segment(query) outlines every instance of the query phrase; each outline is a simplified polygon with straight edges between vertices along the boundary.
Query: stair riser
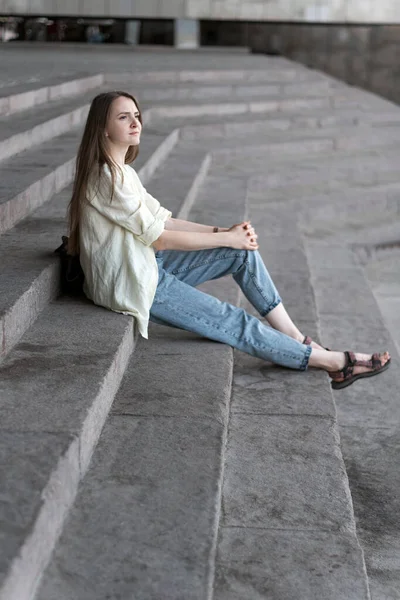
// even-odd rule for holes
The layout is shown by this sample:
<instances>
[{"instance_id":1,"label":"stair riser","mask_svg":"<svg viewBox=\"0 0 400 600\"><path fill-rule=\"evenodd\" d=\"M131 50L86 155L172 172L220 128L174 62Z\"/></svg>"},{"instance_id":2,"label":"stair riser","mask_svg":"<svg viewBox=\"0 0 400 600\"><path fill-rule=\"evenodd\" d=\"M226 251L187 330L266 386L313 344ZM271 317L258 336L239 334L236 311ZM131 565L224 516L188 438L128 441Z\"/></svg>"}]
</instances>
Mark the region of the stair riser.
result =
<instances>
[{"instance_id":1,"label":"stair riser","mask_svg":"<svg viewBox=\"0 0 400 600\"><path fill-rule=\"evenodd\" d=\"M255 113L268 113L280 111L290 111L300 109L308 111L319 109L330 109L330 99L326 97L319 98L303 99L290 98L282 100L272 100L264 102L239 103L229 103L205 104L194 106L188 105L150 108L151 118L175 118L179 117L186 118L195 117L205 115L225 115Z\"/></svg>"},{"instance_id":2,"label":"stair riser","mask_svg":"<svg viewBox=\"0 0 400 600\"><path fill-rule=\"evenodd\" d=\"M210 154L207 154L202 162L201 166L185 199L185 200L180 209L178 218L181 219L187 220L191 209L196 199L198 192L206 178L210 168L212 160Z\"/></svg>"},{"instance_id":3,"label":"stair riser","mask_svg":"<svg viewBox=\"0 0 400 600\"><path fill-rule=\"evenodd\" d=\"M75 158L68 161L46 176L33 184L14 198L0 205L0 234L6 232L40 206L49 200L52 196L60 191L72 181L75 165Z\"/></svg>"},{"instance_id":4,"label":"stair riser","mask_svg":"<svg viewBox=\"0 0 400 600\"><path fill-rule=\"evenodd\" d=\"M297 69L282 69L270 67L264 70L226 70L204 71L154 71L130 73L109 73L104 76L107 83L125 83L130 76L135 84L153 83L157 84L164 83L168 84L175 83L202 83L225 82L229 83L234 82L250 82L254 83L265 82L292 82L309 80L311 84L316 82L315 77L311 79L308 71L300 67ZM319 77L318 83L321 84Z\"/></svg>"},{"instance_id":5,"label":"stair riser","mask_svg":"<svg viewBox=\"0 0 400 600\"><path fill-rule=\"evenodd\" d=\"M89 105L87 104L67 114L62 115L56 118L36 126L32 129L18 134L0 142L0 161L8 159L16 154L33 147L37 146L70 130L83 124L87 116L89 109Z\"/></svg>"},{"instance_id":6,"label":"stair riser","mask_svg":"<svg viewBox=\"0 0 400 600\"><path fill-rule=\"evenodd\" d=\"M147 162L138 172L138 174L143 184L146 185L154 173L166 159L178 142L180 137L180 129L174 129L164 141L159 146ZM147 112L146 121L149 120Z\"/></svg>"},{"instance_id":7,"label":"stair riser","mask_svg":"<svg viewBox=\"0 0 400 600\"><path fill-rule=\"evenodd\" d=\"M91 89L101 86L104 82L104 76L100 74L91 77L74 80L53 86L45 87L18 94L12 95L6 97L0 98L0 115L8 115L32 108L35 106L58 99L76 95L86 92Z\"/></svg>"},{"instance_id":8,"label":"stair riser","mask_svg":"<svg viewBox=\"0 0 400 600\"><path fill-rule=\"evenodd\" d=\"M18 300L11 308L8 312L0 317L0 338L1 350L0 359L2 359L22 337L27 329L33 324L39 314L47 304L59 294L59 282L60 276L58 255L47 268L46 267L34 281L27 291Z\"/></svg>"},{"instance_id":9,"label":"stair riser","mask_svg":"<svg viewBox=\"0 0 400 600\"><path fill-rule=\"evenodd\" d=\"M234 85L199 87L194 88L190 87L156 89L141 89L137 92L139 100L151 102L158 101L189 100L214 99L218 98L222 100L228 98L232 99L244 100L258 96L263 97L274 97L279 96L283 97L304 96L322 96L326 97L329 93L333 94L336 90L330 90L326 85L312 84L306 87L295 85L291 86L290 85L254 85L240 86Z\"/></svg>"}]
</instances>

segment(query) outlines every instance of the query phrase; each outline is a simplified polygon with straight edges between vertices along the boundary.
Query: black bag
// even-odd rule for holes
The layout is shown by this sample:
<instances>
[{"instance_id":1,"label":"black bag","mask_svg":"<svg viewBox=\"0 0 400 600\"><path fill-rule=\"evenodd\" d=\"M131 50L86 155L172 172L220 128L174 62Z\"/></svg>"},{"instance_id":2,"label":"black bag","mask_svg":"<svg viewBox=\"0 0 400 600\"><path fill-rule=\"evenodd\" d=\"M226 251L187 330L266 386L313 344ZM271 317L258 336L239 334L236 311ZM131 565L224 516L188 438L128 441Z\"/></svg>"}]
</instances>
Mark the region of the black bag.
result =
<instances>
[{"instance_id":1,"label":"black bag","mask_svg":"<svg viewBox=\"0 0 400 600\"><path fill-rule=\"evenodd\" d=\"M80 296L84 295L83 289L84 273L80 264L79 255L75 256L70 255L67 253L68 241L68 236L62 236L62 243L54 252L60 255L61 263L61 290L63 294L75 296Z\"/></svg>"}]
</instances>

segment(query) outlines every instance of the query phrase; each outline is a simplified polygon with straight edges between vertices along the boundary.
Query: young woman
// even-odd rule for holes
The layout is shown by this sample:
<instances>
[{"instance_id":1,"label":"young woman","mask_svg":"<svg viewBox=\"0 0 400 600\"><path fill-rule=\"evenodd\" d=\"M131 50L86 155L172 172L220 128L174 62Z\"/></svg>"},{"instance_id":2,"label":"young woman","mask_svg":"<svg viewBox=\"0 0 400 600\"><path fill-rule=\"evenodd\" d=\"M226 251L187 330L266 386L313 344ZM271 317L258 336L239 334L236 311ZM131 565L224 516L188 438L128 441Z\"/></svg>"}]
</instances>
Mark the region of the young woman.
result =
<instances>
[{"instance_id":1,"label":"young woman","mask_svg":"<svg viewBox=\"0 0 400 600\"><path fill-rule=\"evenodd\" d=\"M173 218L171 213L146 191L134 170L128 165L137 157L142 129L142 120L138 102L128 93L118 91L99 94L92 101L77 158L73 195L69 207L69 254L78 255L85 275L84 292L95 304L136 317L140 334L148 339L148 321L188 330L283 366L304 371L310 366L327 371L332 379L332 388L344 388L360 378L376 375L390 367L390 356L388 352L370 355L329 351L301 333L289 316L258 251L257 235L249 220L227 228L209 226ZM248 299L270 326L237 307L198 290L196 286L205 281L219 278L230 273Z\"/></svg>"}]
</instances>

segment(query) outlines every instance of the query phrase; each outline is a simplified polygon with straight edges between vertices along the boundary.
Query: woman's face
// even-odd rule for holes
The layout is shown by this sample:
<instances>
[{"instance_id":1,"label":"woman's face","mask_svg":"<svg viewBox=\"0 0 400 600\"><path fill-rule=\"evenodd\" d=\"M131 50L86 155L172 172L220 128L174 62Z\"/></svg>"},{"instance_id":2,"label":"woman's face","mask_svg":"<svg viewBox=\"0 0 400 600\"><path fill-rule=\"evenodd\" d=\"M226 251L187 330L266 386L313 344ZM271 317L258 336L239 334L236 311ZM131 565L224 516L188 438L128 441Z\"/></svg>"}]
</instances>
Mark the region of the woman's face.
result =
<instances>
[{"instance_id":1,"label":"woman's face","mask_svg":"<svg viewBox=\"0 0 400 600\"><path fill-rule=\"evenodd\" d=\"M142 128L139 118L139 112L133 100L124 96L120 96L112 101L106 127L106 135L110 142L115 145L124 146L132 145L137 146L140 142L140 136Z\"/></svg>"}]
</instances>

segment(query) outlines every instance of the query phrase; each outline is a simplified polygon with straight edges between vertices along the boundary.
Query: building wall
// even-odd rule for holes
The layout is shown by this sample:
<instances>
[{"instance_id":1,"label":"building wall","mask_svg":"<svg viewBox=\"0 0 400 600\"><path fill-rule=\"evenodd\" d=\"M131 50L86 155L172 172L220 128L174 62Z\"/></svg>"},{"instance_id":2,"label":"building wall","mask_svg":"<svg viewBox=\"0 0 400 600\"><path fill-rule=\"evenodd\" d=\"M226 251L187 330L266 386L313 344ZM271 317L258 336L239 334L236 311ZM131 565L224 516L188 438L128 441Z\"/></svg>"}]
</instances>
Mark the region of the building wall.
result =
<instances>
[{"instance_id":1,"label":"building wall","mask_svg":"<svg viewBox=\"0 0 400 600\"><path fill-rule=\"evenodd\" d=\"M0 0L0 14L13 14L53 16L105 16L127 18L131 17L156 18L183 18L262 21L287 21L336 23L340 22L363 23L400 23L400 0Z\"/></svg>"},{"instance_id":2,"label":"building wall","mask_svg":"<svg viewBox=\"0 0 400 600\"><path fill-rule=\"evenodd\" d=\"M400 104L400 71L399 67L400 49L400 25L364 25L283 24L258 23L248 25L247 31L243 32L254 51L263 53L280 54L309 66L326 72L353 85L361 87L383 96Z\"/></svg>"}]
</instances>

